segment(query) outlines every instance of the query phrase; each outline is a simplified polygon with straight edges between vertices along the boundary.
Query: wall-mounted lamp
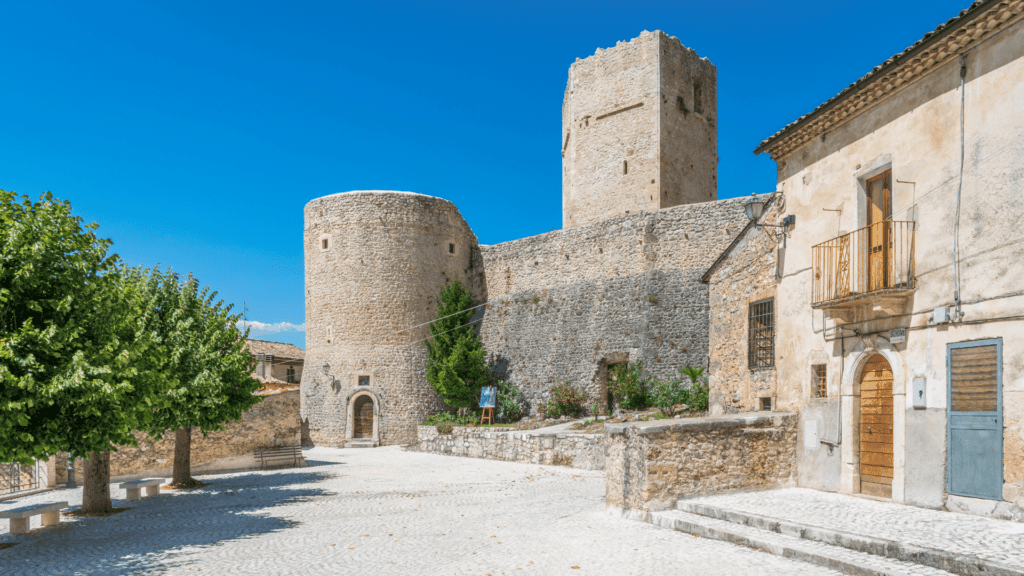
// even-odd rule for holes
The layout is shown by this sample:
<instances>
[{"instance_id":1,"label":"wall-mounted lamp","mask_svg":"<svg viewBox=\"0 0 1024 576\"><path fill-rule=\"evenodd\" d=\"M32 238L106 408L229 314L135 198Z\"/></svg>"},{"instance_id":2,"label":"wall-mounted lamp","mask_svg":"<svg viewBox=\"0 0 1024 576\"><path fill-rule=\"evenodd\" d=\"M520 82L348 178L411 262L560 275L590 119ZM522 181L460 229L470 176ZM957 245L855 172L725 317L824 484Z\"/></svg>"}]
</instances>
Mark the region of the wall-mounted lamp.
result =
<instances>
[{"instance_id":1,"label":"wall-mounted lamp","mask_svg":"<svg viewBox=\"0 0 1024 576\"><path fill-rule=\"evenodd\" d=\"M766 202L763 198L757 196L756 193L752 193L749 199L744 203L744 207L747 217L754 222L755 226L766 230L777 241L788 237L788 228L795 224L795 215L788 215L782 220L782 224L776 225L759 223L758 221L763 214ZM781 232L774 231L775 228L781 229Z\"/></svg>"},{"instance_id":2,"label":"wall-mounted lamp","mask_svg":"<svg viewBox=\"0 0 1024 576\"><path fill-rule=\"evenodd\" d=\"M328 375L330 368L329 364L325 362L322 367L323 373L324 375Z\"/></svg>"}]
</instances>

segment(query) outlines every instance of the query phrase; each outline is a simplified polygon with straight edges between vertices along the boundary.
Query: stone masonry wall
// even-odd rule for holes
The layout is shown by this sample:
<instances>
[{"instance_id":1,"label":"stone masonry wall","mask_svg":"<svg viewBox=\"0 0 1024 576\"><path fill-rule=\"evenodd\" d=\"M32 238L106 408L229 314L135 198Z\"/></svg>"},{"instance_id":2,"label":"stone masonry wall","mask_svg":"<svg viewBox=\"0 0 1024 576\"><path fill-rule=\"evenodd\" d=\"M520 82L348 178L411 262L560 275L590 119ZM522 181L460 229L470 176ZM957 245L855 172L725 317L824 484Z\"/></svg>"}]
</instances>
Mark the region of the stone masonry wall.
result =
<instances>
[{"instance_id":1,"label":"stone masonry wall","mask_svg":"<svg viewBox=\"0 0 1024 576\"><path fill-rule=\"evenodd\" d=\"M417 443L407 446L407 450L437 454L547 465L556 465L589 470L600 470L604 468L605 436L597 434L575 434L567 433L545 434L517 431L503 431L499 429L480 429L456 427L451 435L439 435L434 426L420 426L419 431L420 439Z\"/></svg>"},{"instance_id":2,"label":"stone masonry wall","mask_svg":"<svg viewBox=\"0 0 1024 576\"><path fill-rule=\"evenodd\" d=\"M534 413L553 385L567 382L584 387L594 402L603 400L603 374L608 363L643 360L651 373L661 377L678 376L678 368L685 365L707 366L708 299L706 287L699 278L747 222L740 199L733 199L620 216L598 223L482 248L489 300L480 332L489 353L505 371L506 378L520 388Z\"/></svg>"},{"instance_id":3,"label":"stone masonry wall","mask_svg":"<svg viewBox=\"0 0 1024 576\"><path fill-rule=\"evenodd\" d=\"M295 446L300 444L301 424L299 416L299 390L290 390L266 396L243 415L240 420L227 423L225 429L211 432L205 437L197 429L192 432L191 461L194 474L200 471L227 470L251 467L255 461L250 457L255 449L280 446ZM147 439L144 433L136 432L138 447L122 446L110 455L111 477L142 474L153 475L169 475L173 464L175 431L167 431L161 440L153 442Z\"/></svg>"},{"instance_id":4,"label":"stone masonry wall","mask_svg":"<svg viewBox=\"0 0 1024 576\"><path fill-rule=\"evenodd\" d=\"M617 215L717 199L716 67L662 31L644 32L638 37L608 49L599 49L587 59L577 59L570 67L562 109L563 205L563 228L570 228L598 222Z\"/></svg>"},{"instance_id":5,"label":"stone masonry wall","mask_svg":"<svg viewBox=\"0 0 1024 576\"><path fill-rule=\"evenodd\" d=\"M779 245L765 229L751 228L739 240L724 260L718 264L709 279L710 326L709 333L709 398L712 415L760 410L759 398L771 398L773 409L778 409L775 367L750 369L748 356L749 304L776 296L776 250ZM779 211L769 205L769 210L760 221L771 224L777 223Z\"/></svg>"},{"instance_id":6,"label":"stone masonry wall","mask_svg":"<svg viewBox=\"0 0 1024 576\"><path fill-rule=\"evenodd\" d=\"M302 416L308 426L309 440L318 445L343 446L353 433L347 428L348 412L357 392L368 391L376 405L376 439L382 445L416 442L416 427L430 413L444 406L425 378L426 350L422 341L430 332L423 324L436 317L436 298L441 288L457 278L467 284L479 302L485 299L477 239L451 201L406 192L362 191L327 196L310 201L305 208L305 234L307 347L302 382ZM370 378L367 387L359 384L360 376ZM325 363L330 367L326 376L321 368Z\"/></svg>"},{"instance_id":7,"label":"stone masonry wall","mask_svg":"<svg viewBox=\"0 0 1024 576\"><path fill-rule=\"evenodd\" d=\"M631 516L646 517L648 512L673 506L676 500L682 497L728 491L772 488L794 484L797 428L797 415L785 413L751 414L726 418L707 418L661 423L612 425L606 428L607 448L605 463L606 477L606 499L608 508Z\"/></svg>"}]
</instances>

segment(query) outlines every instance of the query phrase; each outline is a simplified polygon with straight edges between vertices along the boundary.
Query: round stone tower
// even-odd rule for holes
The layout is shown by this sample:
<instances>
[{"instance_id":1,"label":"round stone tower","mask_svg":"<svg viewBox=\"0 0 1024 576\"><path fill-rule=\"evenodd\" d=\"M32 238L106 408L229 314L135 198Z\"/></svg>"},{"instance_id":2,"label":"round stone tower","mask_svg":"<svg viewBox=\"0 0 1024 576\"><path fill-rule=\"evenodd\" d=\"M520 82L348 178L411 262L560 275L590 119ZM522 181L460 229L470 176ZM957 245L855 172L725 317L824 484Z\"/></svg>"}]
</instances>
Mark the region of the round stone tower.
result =
<instances>
[{"instance_id":1,"label":"round stone tower","mask_svg":"<svg viewBox=\"0 0 1024 576\"><path fill-rule=\"evenodd\" d=\"M353 191L313 199L304 208L304 239L306 302L306 357L301 383L301 414L310 442L328 446L408 444L417 440L417 427L430 412L445 406L425 378L427 352L422 340L430 334L426 324L436 316L436 297L443 286L458 278L478 296L483 276L476 237L453 203L443 199L414 193L387 191Z\"/></svg>"}]
</instances>

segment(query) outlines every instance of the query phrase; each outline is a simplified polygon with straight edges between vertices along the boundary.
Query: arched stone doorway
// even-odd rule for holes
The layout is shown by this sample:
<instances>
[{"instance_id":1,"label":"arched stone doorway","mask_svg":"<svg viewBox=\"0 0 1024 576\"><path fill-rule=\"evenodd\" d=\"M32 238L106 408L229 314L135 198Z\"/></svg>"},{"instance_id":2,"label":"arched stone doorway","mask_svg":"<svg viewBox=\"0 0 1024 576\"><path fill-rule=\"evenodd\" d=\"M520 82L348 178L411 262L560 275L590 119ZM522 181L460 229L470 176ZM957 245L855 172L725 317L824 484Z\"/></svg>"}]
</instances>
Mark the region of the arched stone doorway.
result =
<instances>
[{"instance_id":1,"label":"arched stone doorway","mask_svg":"<svg viewBox=\"0 0 1024 576\"><path fill-rule=\"evenodd\" d=\"M893 374L891 366L884 356L877 353L869 357L863 368L860 381L860 457L861 493L891 499L894 467L894 415Z\"/></svg>"},{"instance_id":2,"label":"arched stone doorway","mask_svg":"<svg viewBox=\"0 0 1024 576\"><path fill-rule=\"evenodd\" d=\"M379 403L375 394L368 390L361 390L349 396L347 404L348 408L346 427L346 447L364 446L378 446L380 442L379 409Z\"/></svg>"}]
</instances>

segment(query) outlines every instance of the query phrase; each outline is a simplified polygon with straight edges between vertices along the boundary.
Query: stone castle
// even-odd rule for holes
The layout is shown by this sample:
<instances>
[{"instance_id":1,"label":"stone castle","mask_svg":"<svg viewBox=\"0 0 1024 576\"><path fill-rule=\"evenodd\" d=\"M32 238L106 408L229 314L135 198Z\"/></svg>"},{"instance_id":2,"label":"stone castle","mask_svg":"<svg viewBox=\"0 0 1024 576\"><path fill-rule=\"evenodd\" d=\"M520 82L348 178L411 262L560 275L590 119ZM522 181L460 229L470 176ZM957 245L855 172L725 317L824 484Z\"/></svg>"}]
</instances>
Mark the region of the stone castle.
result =
<instances>
[{"instance_id":1,"label":"stone castle","mask_svg":"<svg viewBox=\"0 0 1024 576\"><path fill-rule=\"evenodd\" d=\"M563 105L563 230L490 246L481 244L455 206L447 200L408 192L356 191L321 197L306 204L304 230L308 364L301 381L301 414L311 442L333 446L406 444L417 440L417 425L443 405L425 378L427 324L436 316L435 298L442 287L456 278L468 286L478 304L479 332L490 355L536 410L553 385L569 382L584 388L593 402L604 402L609 365L641 360L652 374L668 378L682 365L708 365L709 308L707 286L700 277L747 223L741 199L717 201L716 68L674 37L655 30L571 64Z\"/></svg>"}]
</instances>

